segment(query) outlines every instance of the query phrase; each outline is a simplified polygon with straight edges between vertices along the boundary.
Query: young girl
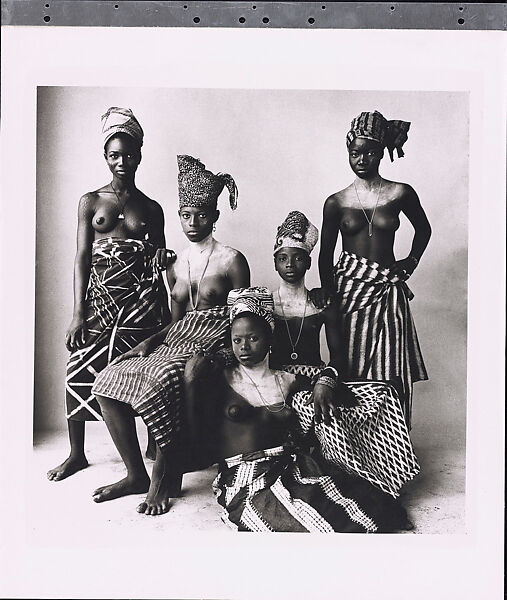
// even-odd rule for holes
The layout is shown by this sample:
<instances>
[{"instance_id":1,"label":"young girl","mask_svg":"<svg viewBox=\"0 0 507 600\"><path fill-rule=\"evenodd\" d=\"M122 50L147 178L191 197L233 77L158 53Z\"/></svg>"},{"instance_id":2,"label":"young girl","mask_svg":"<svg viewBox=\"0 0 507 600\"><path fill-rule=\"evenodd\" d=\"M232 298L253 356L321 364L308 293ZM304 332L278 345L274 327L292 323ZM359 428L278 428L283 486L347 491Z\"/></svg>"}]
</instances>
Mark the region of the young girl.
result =
<instances>
[{"instance_id":1,"label":"young girl","mask_svg":"<svg viewBox=\"0 0 507 600\"><path fill-rule=\"evenodd\" d=\"M219 462L219 473L212 486L218 502L224 509L228 521L240 531L343 532L377 532L394 531L407 525L406 513L399 503L361 478L354 477L312 458L298 432L298 421L291 407L291 400L295 392L309 387L307 378L272 369L268 365L268 354L274 326L272 294L265 288L250 288L230 291L229 297L232 347L238 364L213 375L206 370L209 363L200 357L193 357L186 366L186 396L194 445L207 438L209 455ZM203 396L201 389L211 392Z\"/></svg>"},{"instance_id":2,"label":"young girl","mask_svg":"<svg viewBox=\"0 0 507 600\"><path fill-rule=\"evenodd\" d=\"M127 476L118 482L98 488L92 498L98 503L129 494L148 492L146 499L137 510L154 516L169 511L169 499L179 495L185 465L180 446L183 393L183 371L187 360L202 348L220 349L228 336L227 295L230 290L239 286L249 285L250 275L246 259L241 253L215 240L212 233L219 216L217 205L218 198L225 186L229 188L231 208L236 208L237 190L235 182L230 175L210 173L199 160L182 154L178 159L179 216L183 231L190 243L168 270L173 321L170 325L121 357L97 377L93 390L99 401L108 428L127 469ZM150 483L139 448L131 408L141 415L157 442L157 454Z\"/></svg>"}]
</instances>

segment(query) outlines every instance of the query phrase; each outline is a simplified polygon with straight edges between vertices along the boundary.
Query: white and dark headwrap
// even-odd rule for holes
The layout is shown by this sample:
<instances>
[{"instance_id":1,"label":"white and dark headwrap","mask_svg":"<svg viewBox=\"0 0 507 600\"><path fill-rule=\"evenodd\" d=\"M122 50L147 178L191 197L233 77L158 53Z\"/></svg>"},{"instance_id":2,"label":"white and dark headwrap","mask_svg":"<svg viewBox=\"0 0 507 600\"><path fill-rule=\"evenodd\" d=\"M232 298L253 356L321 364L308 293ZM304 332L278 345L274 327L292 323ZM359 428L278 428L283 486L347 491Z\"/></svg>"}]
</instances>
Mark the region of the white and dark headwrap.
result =
<instances>
[{"instance_id":1,"label":"white and dark headwrap","mask_svg":"<svg viewBox=\"0 0 507 600\"><path fill-rule=\"evenodd\" d=\"M410 127L410 122L395 120L387 121L379 111L373 112L363 112L351 121L351 128L346 137L347 149L356 138L363 138L372 140L380 143L383 147L387 147L390 157L392 163L394 159L393 153L395 148L400 159L404 154L402 147L408 138L407 134Z\"/></svg>"},{"instance_id":2,"label":"white and dark headwrap","mask_svg":"<svg viewBox=\"0 0 507 600\"><path fill-rule=\"evenodd\" d=\"M228 174L219 173L215 175L211 171L206 170L205 166L200 160L188 155L178 155L177 158L179 171L178 178L179 206L200 207L206 206L216 208L218 198L226 185L229 191L229 200L232 211L236 209L237 205L238 190L234 179Z\"/></svg>"},{"instance_id":3,"label":"white and dark headwrap","mask_svg":"<svg viewBox=\"0 0 507 600\"><path fill-rule=\"evenodd\" d=\"M291 211L287 216L283 223L278 227L274 247L274 255L282 248L300 248L310 254L318 240L318 230L307 218L304 214L298 211Z\"/></svg>"},{"instance_id":4,"label":"white and dark headwrap","mask_svg":"<svg viewBox=\"0 0 507 600\"><path fill-rule=\"evenodd\" d=\"M273 295L268 288L261 286L257 287L240 288L232 290L228 293L227 303L229 310L229 316L231 324L237 316L243 313L251 313L256 315L265 320L273 332L275 324L273 313L274 307Z\"/></svg>"},{"instance_id":5,"label":"white and dark headwrap","mask_svg":"<svg viewBox=\"0 0 507 600\"><path fill-rule=\"evenodd\" d=\"M104 146L111 137L120 133L126 134L133 138L138 144L140 148L143 144L144 133L138 121L130 108L110 107L101 118L102 124L102 133L104 137Z\"/></svg>"}]
</instances>

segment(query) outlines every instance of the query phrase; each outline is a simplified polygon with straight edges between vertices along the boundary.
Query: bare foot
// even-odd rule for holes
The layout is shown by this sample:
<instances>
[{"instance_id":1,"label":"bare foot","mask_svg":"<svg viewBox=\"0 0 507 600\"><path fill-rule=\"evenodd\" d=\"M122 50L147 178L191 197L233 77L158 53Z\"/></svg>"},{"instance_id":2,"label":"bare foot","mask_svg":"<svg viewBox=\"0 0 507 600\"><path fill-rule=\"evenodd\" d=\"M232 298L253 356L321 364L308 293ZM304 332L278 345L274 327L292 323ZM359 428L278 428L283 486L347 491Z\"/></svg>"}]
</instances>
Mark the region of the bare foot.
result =
<instances>
[{"instance_id":1,"label":"bare foot","mask_svg":"<svg viewBox=\"0 0 507 600\"><path fill-rule=\"evenodd\" d=\"M59 481L64 479L87 467L89 464L85 456L73 457L71 454L63 463L47 472L47 476L50 481Z\"/></svg>"},{"instance_id":2,"label":"bare foot","mask_svg":"<svg viewBox=\"0 0 507 600\"><path fill-rule=\"evenodd\" d=\"M164 471L161 475L152 474L152 481L145 501L136 507L138 512L154 516L163 514L168 512L170 508L170 499L177 497L181 494L181 489L182 475L169 474Z\"/></svg>"},{"instance_id":3,"label":"bare foot","mask_svg":"<svg viewBox=\"0 0 507 600\"><path fill-rule=\"evenodd\" d=\"M95 490L93 494L93 500L98 503L107 501L128 495L143 493L149 489L150 485L149 477L146 474L146 477L140 478L131 478L127 477L115 483L101 487Z\"/></svg>"}]
</instances>

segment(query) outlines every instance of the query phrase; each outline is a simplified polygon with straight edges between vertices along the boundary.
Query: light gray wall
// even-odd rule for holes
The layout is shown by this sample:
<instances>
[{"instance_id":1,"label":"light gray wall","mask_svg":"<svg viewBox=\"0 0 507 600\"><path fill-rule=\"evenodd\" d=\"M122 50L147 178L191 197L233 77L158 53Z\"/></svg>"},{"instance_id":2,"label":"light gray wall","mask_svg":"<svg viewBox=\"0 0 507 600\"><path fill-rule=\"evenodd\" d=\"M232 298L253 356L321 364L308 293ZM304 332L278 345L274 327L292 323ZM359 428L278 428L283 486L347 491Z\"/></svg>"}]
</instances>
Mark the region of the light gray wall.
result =
<instances>
[{"instance_id":1,"label":"light gray wall","mask_svg":"<svg viewBox=\"0 0 507 600\"><path fill-rule=\"evenodd\" d=\"M131 107L145 130L145 143L136 185L161 204L165 212L167 245L177 251L186 244L177 219L177 154L187 153L200 158L211 171L230 172L239 186L239 209L231 213L225 192L220 202L221 215L215 237L242 251L250 262L253 284L278 285L271 261L274 232L289 210L300 209L320 228L324 198L351 183L344 139L352 118L362 111L377 109L388 118L412 121L405 157L390 164L387 155L380 168L383 177L411 184L418 193L434 230L430 245L409 285L416 295L411 305L431 381L415 384L413 437L429 445L464 445L466 404L467 228L468 194L468 94L452 92L310 91L46 87L38 89L37 158L36 325L34 419L35 429L60 429L64 427L64 380L67 355L63 339L72 314L72 275L79 196L111 180L102 155L100 116L111 105ZM396 241L397 256L404 257L410 248L412 228L404 217ZM318 284L317 249L313 252L314 265L308 277L309 288Z\"/></svg>"}]
</instances>

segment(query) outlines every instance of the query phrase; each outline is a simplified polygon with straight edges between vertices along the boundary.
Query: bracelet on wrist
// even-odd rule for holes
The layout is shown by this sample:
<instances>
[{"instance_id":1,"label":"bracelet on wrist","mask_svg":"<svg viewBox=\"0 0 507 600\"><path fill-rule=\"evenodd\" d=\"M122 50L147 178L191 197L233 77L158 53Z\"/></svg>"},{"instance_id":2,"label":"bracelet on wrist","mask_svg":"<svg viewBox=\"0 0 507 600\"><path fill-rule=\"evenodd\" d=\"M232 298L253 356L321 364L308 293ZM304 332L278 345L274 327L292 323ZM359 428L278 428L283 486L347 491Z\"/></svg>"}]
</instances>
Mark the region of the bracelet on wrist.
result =
<instances>
[{"instance_id":1,"label":"bracelet on wrist","mask_svg":"<svg viewBox=\"0 0 507 600\"><path fill-rule=\"evenodd\" d=\"M321 375L326 376L332 377L336 380L338 380L339 376L339 374L336 368L330 365L328 365L322 370Z\"/></svg>"},{"instance_id":2,"label":"bracelet on wrist","mask_svg":"<svg viewBox=\"0 0 507 600\"><path fill-rule=\"evenodd\" d=\"M336 387L336 381L332 378L328 376L322 375L318 378L318 379L316 383L324 385L334 390Z\"/></svg>"}]
</instances>

